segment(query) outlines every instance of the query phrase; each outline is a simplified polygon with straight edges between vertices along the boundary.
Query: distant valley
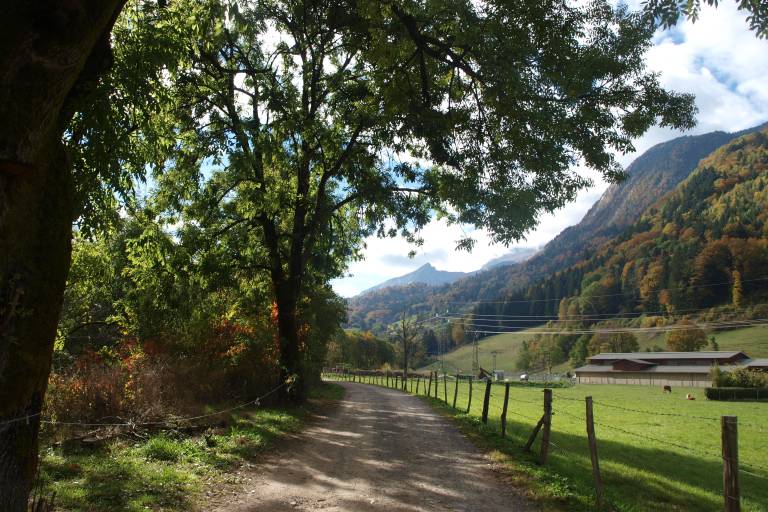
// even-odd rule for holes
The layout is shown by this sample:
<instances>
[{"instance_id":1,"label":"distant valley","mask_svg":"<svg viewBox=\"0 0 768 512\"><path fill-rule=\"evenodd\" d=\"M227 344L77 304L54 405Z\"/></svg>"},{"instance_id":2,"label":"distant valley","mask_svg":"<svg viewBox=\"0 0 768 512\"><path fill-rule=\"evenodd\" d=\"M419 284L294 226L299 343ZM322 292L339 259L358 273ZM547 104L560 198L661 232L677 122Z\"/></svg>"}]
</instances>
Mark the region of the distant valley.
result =
<instances>
[{"instance_id":1,"label":"distant valley","mask_svg":"<svg viewBox=\"0 0 768 512\"><path fill-rule=\"evenodd\" d=\"M611 186L588 212L580 223L563 231L540 251L520 262L510 261L502 265L487 265L479 271L467 274L439 272L430 265L421 268L409 275L384 283L348 300L349 326L383 332L405 308L412 314L424 317L449 312L454 315L472 312L477 301L493 301L515 296L526 297L527 289L538 289L542 296L555 297L579 291L585 271L572 270L569 274L571 282L564 284L562 291L550 282L548 291L539 284L568 269L595 265L595 258L610 259L609 249L600 250L601 246L619 248L622 234L640 220L646 211L686 180L702 160L730 142L746 134L758 132L763 126L735 133L716 132L695 136L684 136L656 145L638 157L627 169L628 179ZM680 235L686 226L677 226Z\"/></svg>"}]
</instances>

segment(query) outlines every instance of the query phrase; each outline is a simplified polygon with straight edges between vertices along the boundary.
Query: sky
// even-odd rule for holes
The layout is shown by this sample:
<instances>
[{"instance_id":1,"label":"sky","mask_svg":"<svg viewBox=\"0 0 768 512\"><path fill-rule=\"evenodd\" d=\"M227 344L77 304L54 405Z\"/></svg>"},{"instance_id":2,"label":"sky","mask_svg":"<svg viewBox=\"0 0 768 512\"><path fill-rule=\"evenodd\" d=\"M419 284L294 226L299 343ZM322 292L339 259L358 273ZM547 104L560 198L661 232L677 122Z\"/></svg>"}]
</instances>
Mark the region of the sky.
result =
<instances>
[{"instance_id":1,"label":"sky","mask_svg":"<svg viewBox=\"0 0 768 512\"><path fill-rule=\"evenodd\" d=\"M660 73L660 82L667 89L695 94L699 111L695 128L685 133L654 127L634 142L636 153L617 156L625 167L637 156L655 144L686 134L696 135L717 130L736 131L757 125L768 120L768 41L758 39L747 27L744 14L737 10L735 2L722 2L718 8L703 6L700 19L694 23L685 20L672 30L657 32L653 45L647 55L649 69ZM401 238L367 238L363 260L350 263L347 275L332 282L334 290L342 296L349 297L383 281L409 272L428 262L441 270L466 272L476 270L489 260L510 251L506 246L491 244L487 232L459 225L449 226L444 222L432 221L421 233L425 243L417 248ZM542 216L537 227L518 243L510 246L541 247L567 227L578 223L608 186L600 177L585 170L594 181L594 186L580 192L576 200L555 213ZM455 250L456 241L465 233L471 233L477 242L471 253ZM638 8L640 1L629 2L630 7ZM414 258L407 257L410 250L417 250Z\"/></svg>"}]
</instances>

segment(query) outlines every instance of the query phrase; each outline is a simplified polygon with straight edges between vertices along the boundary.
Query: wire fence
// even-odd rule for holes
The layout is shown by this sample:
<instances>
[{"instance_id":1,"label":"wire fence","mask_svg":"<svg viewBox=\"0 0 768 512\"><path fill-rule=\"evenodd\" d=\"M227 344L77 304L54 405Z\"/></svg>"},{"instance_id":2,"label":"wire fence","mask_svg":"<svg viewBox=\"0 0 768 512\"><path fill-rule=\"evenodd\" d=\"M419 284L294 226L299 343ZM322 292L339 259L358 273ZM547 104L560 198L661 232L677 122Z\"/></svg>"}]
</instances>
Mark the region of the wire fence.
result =
<instances>
[{"instance_id":1,"label":"wire fence","mask_svg":"<svg viewBox=\"0 0 768 512\"><path fill-rule=\"evenodd\" d=\"M54 426L103 427L128 427L132 428L143 427L175 427L182 423L187 423L218 416L248 407L253 406L259 406L261 402L291 383L290 379L276 386L262 395L256 398L231 407L200 415L181 417L174 416L160 421L132 421L128 420L121 422L90 422L60 421L52 419L41 419L39 423ZM22 422L28 422L33 419L42 416L42 412L35 413L6 420L0 422L0 432L7 428L12 424Z\"/></svg>"},{"instance_id":2,"label":"wire fence","mask_svg":"<svg viewBox=\"0 0 768 512\"><path fill-rule=\"evenodd\" d=\"M723 422L723 417L710 416L637 408L611 402L563 395L559 389L551 390L496 384L466 376L449 376L432 373L410 373L404 380L402 373L378 371L348 371L344 373L325 373L326 378L346 380L398 389L439 400L461 413L480 418L487 431L505 435L514 443L514 439L527 440L524 447L530 452L537 441L540 451L539 462L546 463L550 444L562 460L555 461L555 472L567 465L589 461L592 453L597 460L597 444L602 445L607 469L607 494L620 501L620 490L611 491L611 485L625 485L626 475L617 475L627 466L640 471L650 480L657 480L656 484L647 484L648 492L671 492L667 480L679 479L682 483L677 493L685 493L684 487L698 487L715 496L719 495L732 502L736 498L721 487L726 466L735 460L714 449L721 440L721 430L712 422ZM746 475L739 495L751 510L768 510L768 454L762 427L759 423L739 420L738 425L749 438L750 444L738 461L737 474ZM662 452L668 461L675 454L686 457L666 468L656 462ZM599 437L588 443L590 428L594 431L598 427ZM694 430L695 434L675 438L676 433ZM596 505L602 496L595 483ZM590 475L589 468L585 466L583 474ZM607 414L609 409L620 413ZM758 453L754 452L756 438ZM737 450L738 446L728 447Z\"/></svg>"}]
</instances>

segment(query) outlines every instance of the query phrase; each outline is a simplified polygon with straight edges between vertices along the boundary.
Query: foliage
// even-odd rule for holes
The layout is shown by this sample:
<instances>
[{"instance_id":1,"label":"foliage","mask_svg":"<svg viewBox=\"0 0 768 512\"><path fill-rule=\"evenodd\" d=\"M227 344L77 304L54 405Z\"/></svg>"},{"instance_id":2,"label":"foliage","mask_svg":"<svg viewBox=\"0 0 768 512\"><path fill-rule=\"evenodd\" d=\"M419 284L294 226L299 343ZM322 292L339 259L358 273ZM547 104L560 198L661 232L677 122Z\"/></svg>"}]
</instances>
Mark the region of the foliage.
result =
<instances>
[{"instance_id":1,"label":"foliage","mask_svg":"<svg viewBox=\"0 0 768 512\"><path fill-rule=\"evenodd\" d=\"M685 321L678 324L683 328L671 331L667 334L667 346L669 350L683 352L694 351L698 351L707 345L707 337L705 332L690 321Z\"/></svg>"},{"instance_id":2,"label":"foliage","mask_svg":"<svg viewBox=\"0 0 768 512\"><path fill-rule=\"evenodd\" d=\"M524 340L521 345L520 352L516 361L516 368L522 370L526 371L530 369L532 365L532 357L530 351L528 347L528 342Z\"/></svg>"},{"instance_id":3,"label":"foliage","mask_svg":"<svg viewBox=\"0 0 768 512\"><path fill-rule=\"evenodd\" d=\"M695 22L699 18L702 0L647 0L644 5L647 11L659 19L663 28L669 28L677 24L682 16ZM746 20L751 30L755 32L758 38L768 38L768 7L762 2L751 0L735 0L739 10L747 12ZM718 6L718 0L703 0L708 6Z\"/></svg>"},{"instance_id":4,"label":"foliage","mask_svg":"<svg viewBox=\"0 0 768 512\"><path fill-rule=\"evenodd\" d=\"M718 379L713 381L713 387L719 387L750 388L768 388L768 373L758 370L745 368L741 368L734 371L723 372L722 369Z\"/></svg>"},{"instance_id":5,"label":"foliage","mask_svg":"<svg viewBox=\"0 0 768 512\"><path fill-rule=\"evenodd\" d=\"M613 352L618 353L635 352L639 350L639 344L634 334L627 332L601 332L593 335L588 346L590 355L595 355L604 352Z\"/></svg>"},{"instance_id":6,"label":"foliage","mask_svg":"<svg viewBox=\"0 0 768 512\"><path fill-rule=\"evenodd\" d=\"M265 281L230 271L230 261L224 258L212 259L189 249L163 227L150 208L141 209L113 224L113 228L92 240L78 236L74 243L72 272L67 286L45 413L62 420L95 420L116 415L149 421L200 408L202 401L217 401L226 398L250 398L274 387L279 380L275 323ZM344 303L326 287L319 287L301 303L306 327L301 330L308 379L319 374L324 360L327 341L335 334L344 316Z\"/></svg>"},{"instance_id":7,"label":"foliage","mask_svg":"<svg viewBox=\"0 0 768 512\"><path fill-rule=\"evenodd\" d=\"M394 324L390 327L389 335L394 345L397 357L396 359L405 374L407 374L408 370L420 365L425 354L423 334L424 334L422 327L416 317L406 315L404 311L398 323Z\"/></svg>"},{"instance_id":8,"label":"foliage","mask_svg":"<svg viewBox=\"0 0 768 512\"><path fill-rule=\"evenodd\" d=\"M589 356L588 339L588 334L580 336L570 353L570 362L572 367L576 368L585 364L588 354Z\"/></svg>"},{"instance_id":9,"label":"foliage","mask_svg":"<svg viewBox=\"0 0 768 512\"><path fill-rule=\"evenodd\" d=\"M483 225L497 242L517 239L535 224L538 214L560 207L590 181L572 170L572 163L580 159L612 180L622 174L612 155L632 149L631 141L655 123L680 128L692 126L693 98L663 90L656 75L646 71L643 57L654 31L646 17L598 0L583 8L559 1L535 6L493 2L482 7L469 2L411 4L278 2L262 4L209 0L182 0L151 13L151 23L141 23L141 11L125 32L115 32L117 46L138 42L149 62L164 61L162 92L149 91L139 100L156 110L135 128L138 140L153 142L151 150L138 155L154 168L159 185L157 203L172 221L179 221L182 244L199 252L198 258L225 256L235 271L267 279L276 304L280 364L283 374L303 374L302 301L331 278L341 275L349 259L358 256L363 236L401 234L418 243L418 230L436 214L454 222ZM97 154L88 162L91 167L126 153L118 150L114 156ZM430 163L424 166L401 161L403 153ZM463 239L457 245L471 248L472 239ZM121 88L127 90L133 77L127 77ZM527 29L509 31L510 23Z\"/></svg>"},{"instance_id":10,"label":"foliage","mask_svg":"<svg viewBox=\"0 0 768 512\"><path fill-rule=\"evenodd\" d=\"M395 349L389 341L377 337L369 331L346 330L337 334L329 343L326 361L326 366L335 367L341 365L348 365L353 368L364 369L376 369L385 364L395 364Z\"/></svg>"}]
</instances>

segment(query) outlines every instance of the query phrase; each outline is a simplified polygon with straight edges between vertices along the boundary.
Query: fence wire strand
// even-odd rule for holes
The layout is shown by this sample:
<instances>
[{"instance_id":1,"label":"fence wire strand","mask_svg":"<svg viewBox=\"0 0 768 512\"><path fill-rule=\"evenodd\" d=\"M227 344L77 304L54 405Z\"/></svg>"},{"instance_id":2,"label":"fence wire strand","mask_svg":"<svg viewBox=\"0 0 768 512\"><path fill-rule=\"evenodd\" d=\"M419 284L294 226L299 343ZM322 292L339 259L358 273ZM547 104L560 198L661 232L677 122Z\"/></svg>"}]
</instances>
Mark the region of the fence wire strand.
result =
<instances>
[{"instance_id":1,"label":"fence wire strand","mask_svg":"<svg viewBox=\"0 0 768 512\"><path fill-rule=\"evenodd\" d=\"M162 421L146 422L134 422L130 421L119 423L72 422L68 422L53 420L41 419L39 423L56 426L104 427L126 427L173 426L177 424L216 416L254 405L259 405L261 401L267 398L278 391L282 388L290 383L290 380L282 383L266 393L253 400L228 408L210 413L195 416L185 417L176 417ZM6 427L11 424L26 421L41 416L42 412L32 414L0 422L0 427Z\"/></svg>"}]
</instances>

